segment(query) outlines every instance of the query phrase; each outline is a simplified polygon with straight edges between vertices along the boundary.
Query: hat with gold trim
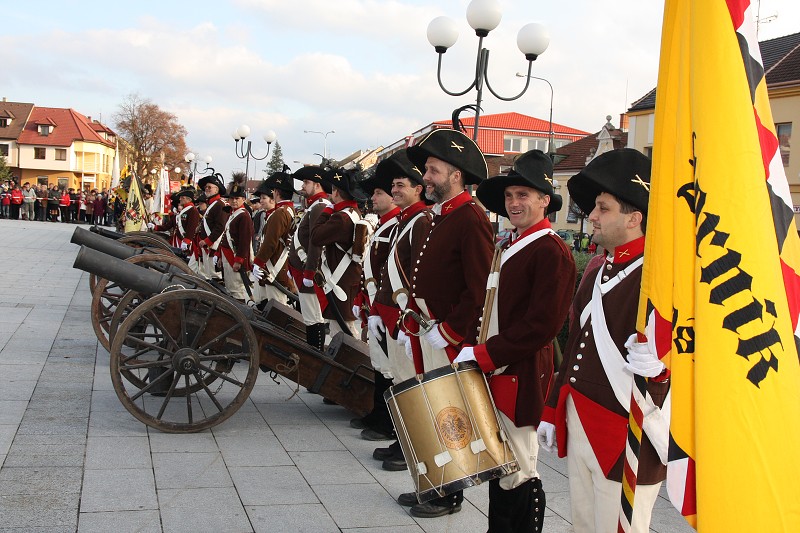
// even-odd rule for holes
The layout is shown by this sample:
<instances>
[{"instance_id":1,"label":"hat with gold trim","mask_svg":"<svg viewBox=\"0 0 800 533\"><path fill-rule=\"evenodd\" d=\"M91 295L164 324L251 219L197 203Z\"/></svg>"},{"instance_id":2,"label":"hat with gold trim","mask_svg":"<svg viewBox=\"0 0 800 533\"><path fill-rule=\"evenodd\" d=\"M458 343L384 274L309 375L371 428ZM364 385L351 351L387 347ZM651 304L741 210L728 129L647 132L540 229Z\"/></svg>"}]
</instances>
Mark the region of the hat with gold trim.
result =
<instances>
[{"instance_id":1,"label":"hat with gold trim","mask_svg":"<svg viewBox=\"0 0 800 533\"><path fill-rule=\"evenodd\" d=\"M630 148L622 148L603 153L588 163L584 169L569 180L568 189L571 197L587 215L594 209L596 197L603 192L609 193L640 210L646 214L648 209L651 169L651 160L640 152Z\"/></svg>"},{"instance_id":2,"label":"hat with gold trim","mask_svg":"<svg viewBox=\"0 0 800 533\"><path fill-rule=\"evenodd\" d=\"M550 202L546 210L546 214L559 211L563 204L562 197L555 193L553 185L553 166L551 158L539 150L531 150L518 157L511 171L506 175L501 175L490 178L481 183L476 192L476 196L486 208L504 217L509 217L505 205L505 189L509 186L524 186L533 188L549 196Z\"/></svg>"},{"instance_id":3,"label":"hat with gold trim","mask_svg":"<svg viewBox=\"0 0 800 533\"><path fill-rule=\"evenodd\" d=\"M487 178L488 172L486 161L481 151L476 143L460 131L449 129L436 129L428 134L421 140L407 149L407 154L411 162L424 173L425 163L429 157L434 157L450 164L461 170L464 176L464 184L478 184Z\"/></svg>"}]
</instances>

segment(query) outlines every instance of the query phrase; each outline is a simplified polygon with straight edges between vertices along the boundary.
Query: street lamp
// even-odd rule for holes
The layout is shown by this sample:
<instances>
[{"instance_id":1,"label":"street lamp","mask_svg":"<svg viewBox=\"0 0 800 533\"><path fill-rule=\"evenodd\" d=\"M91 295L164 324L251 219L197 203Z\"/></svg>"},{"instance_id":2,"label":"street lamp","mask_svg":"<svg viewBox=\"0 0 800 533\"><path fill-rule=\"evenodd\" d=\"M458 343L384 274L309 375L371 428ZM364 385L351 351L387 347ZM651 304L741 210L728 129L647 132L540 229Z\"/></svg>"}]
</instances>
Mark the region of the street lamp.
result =
<instances>
[{"instance_id":1,"label":"street lamp","mask_svg":"<svg viewBox=\"0 0 800 533\"><path fill-rule=\"evenodd\" d=\"M250 128L246 125L242 125L231 133L236 143L235 152L237 157L241 159L246 159L246 168L245 175L249 180L249 161L251 157L259 161L265 159L269 155L271 144L276 141L277 136L275 132L271 130L267 131L263 138L267 145L267 151L265 155L261 157L255 156L252 151L252 142L248 140L245 149L245 140L250 134ZM240 139L242 141L240 149L239 143Z\"/></svg>"},{"instance_id":2,"label":"street lamp","mask_svg":"<svg viewBox=\"0 0 800 533\"><path fill-rule=\"evenodd\" d=\"M304 133L310 133L323 135L324 139L324 141L323 158L327 159L328 157L327 146L327 137L330 133L331 134L336 132L333 130L328 131L324 133L320 131L308 130L304 130Z\"/></svg>"},{"instance_id":3,"label":"street lamp","mask_svg":"<svg viewBox=\"0 0 800 533\"><path fill-rule=\"evenodd\" d=\"M524 87L517 95L509 97L500 96L490 85L488 75L489 50L483 47L483 39L498 26L502 15L497 0L472 0L467 8L467 20L479 39L474 79L466 89L456 92L448 90L443 84L441 76L442 58L444 53L457 42L458 34L456 23L448 17L437 17L430 22L427 29L427 38L438 54L437 80L441 89L447 94L453 96L462 96L475 88L477 92L473 139L477 141L481 104L484 84L494 96L503 101L512 101L518 99L527 91L530 81L528 77ZM517 46L528 61L528 75L531 73L533 61L547 49L550 40L549 31L540 23L529 23L521 28L517 37Z\"/></svg>"},{"instance_id":4,"label":"street lamp","mask_svg":"<svg viewBox=\"0 0 800 533\"><path fill-rule=\"evenodd\" d=\"M546 79L528 74L527 75L517 72L516 77L526 77L530 79L535 79L543 81L547 83L550 89L551 94L550 95L549 124L549 130L548 153L552 159L555 152L553 122L553 88L551 83Z\"/></svg>"},{"instance_id":5,"label":"street lamp","mask_svg":"<svg viewBox=\"0 0 800 533\"><path fill-rule=\"evenodd\" d=\"M210 165L213 160L209 154L202 159L207 164L205 168L199 171L197 169L198 162L194 153L190 152L186 154L184 159L188 166L187 170L189 174L188 185L195 185L194 181L195 175L203 175L214 172L214 169Z\"/></svg>"}]
</instances>

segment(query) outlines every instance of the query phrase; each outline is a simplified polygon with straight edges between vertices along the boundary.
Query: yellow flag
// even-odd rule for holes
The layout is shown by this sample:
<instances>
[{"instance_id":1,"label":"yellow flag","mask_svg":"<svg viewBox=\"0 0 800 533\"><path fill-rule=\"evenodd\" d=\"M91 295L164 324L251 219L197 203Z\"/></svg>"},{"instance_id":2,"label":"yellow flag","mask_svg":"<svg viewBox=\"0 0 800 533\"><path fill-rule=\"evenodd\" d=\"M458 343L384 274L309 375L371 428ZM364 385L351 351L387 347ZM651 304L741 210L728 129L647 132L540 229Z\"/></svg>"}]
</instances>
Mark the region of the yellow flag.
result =
<instances>
[{"instance_id":1,"label":"yellow flag","mask_svg":"<svg viewBox=\"0 0 800 533\"><path fill-rule=\"evenodd\" d=\"M130 187L128 192L125 215L126 216L124 233L146 230L145 224L147 223L148 217L142 195L138 177L134 174L131 174Z\"/></svg>"},{"instance_id":2,"label":"yellow flag","mask_svg":"<svg viewBox=\"0 0 800 533\"><path fill-rule=\"evenodd\" d=\"M655 325L657 351L671 370L672 417L667 486L671 500L693 526L704 532L800 532L800 370L796 333L800 311L800 246L788 187L778 148L749 0L666 0L656 105L653 167L639 318L640 332L647 321Z\"/></svg>"}]
</instances>

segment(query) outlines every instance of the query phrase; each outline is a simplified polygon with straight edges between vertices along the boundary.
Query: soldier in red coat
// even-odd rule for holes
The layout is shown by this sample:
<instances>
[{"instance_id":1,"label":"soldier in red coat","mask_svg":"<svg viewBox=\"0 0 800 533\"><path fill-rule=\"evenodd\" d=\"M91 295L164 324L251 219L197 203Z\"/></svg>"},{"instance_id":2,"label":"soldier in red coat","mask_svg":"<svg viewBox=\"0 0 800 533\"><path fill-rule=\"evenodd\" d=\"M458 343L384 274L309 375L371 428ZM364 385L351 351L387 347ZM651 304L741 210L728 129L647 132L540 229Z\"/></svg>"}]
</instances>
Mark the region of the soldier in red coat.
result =
<instances>
[{"instance_id":1,"label":"soldier in red coat","mask_svg":"<svg viewBox=\"0 0 800 533\"><path fill-rule=\"evenodd\" d=\"M536 437L536 429L553 376L553 341L567 316L575 284L576 268L571 252L552 229L546 214L558 211L562 204L561 196L555 194L552 183L553 169L551 158L537 149L520 156L507 176L498 176L485 181L478 187L477 196L486 208L508 219L515 229L500 246L499 276L489 276L495 296L484 315L487 342L462 349L455 362L475 360L489 377L490 389L503 426L520 465L520 471L502 478L491 480L489 490L489 531L494 533L541 532L544 520L545 496L537 470L538 447Z\"/></svg>"},{"instance_id":2,"label":"soldier in red coat","mask_svg":"<svg viewBox=\"0 0 800 533\"><path fill-rule=\"evenodd\" d=\"M230 185L227 196L231 210L226 222L219 248L223 270L223 278L226 289L233 297L245 302L253 300L252 283L249 279L249 273L252 267L253 256L252 241L254 232L252 219L245 205L247 194L244 184L235 181Z\"/></svg>"},{"instance_id":3,"label":"soldier in red coat","mask_svg":"<svg viewBox=\"0 0 800 533\"><path fill-rule=\"evenodd\" d=\"M218 248L222 238L228 216L225 204L221 197L221 193L226 191L220 174L214 174L202 178L198 184L205 196L207 207L203 214L199 230L199 243L201 254L201 273L207 279L217 279L221 277L216 270L216 266L218 259Z\"/></svg>"},{"instance_id":4,"label":"soldier in red coat","mask_svg":"<svg viewBox=\"0 0 800 533\"><path fill-rule=\"evenodd\" d=\"M417 259L421 253L431 226L433 215L424 199L425 184L421 170L413 165L403 150L391 156L396 159L396 169L392 173L391 188L393 201L401 210L393 232L391 250L380 272L378 290L370 310L369 327L372 335L384 337L387 349L389 369L394 382L399 383L413 377L415 373L413 362L406 354L405 347L397 344L398 322L401 312L408 307L411 287L410 280ZM382 469L390 471L400 471L408 468L399 443L395 442L388 447L377 448L373 453L374 458L382 461Z\"/></svg>"},{"instance_id":5,"label":"soldier in red coat","mask_svg":"<svg viewBox=\"0 0 800 533\"><path fill-rule=\"evenodd\" d=\"M324 248L320 269L324 282L323 287L329 302L323 312L323 317L329 322L331 337L341 330L352 336L358 335L355 323L356 318L353 312L353 302L360 288L362 269L360 262L355 259L354 249L356 224L362 220L357 201L366 199L358 187L354 172L341 169L333 169L326 176L332 186L331 200L334 204L323 209L311 228L311 245Z\"/></svg>"},{"instance_id":6,"label":"soldier in red coat","mask_svg":"<svg viewBox=\"0 0 800 533\"><path fill-rule=\"evenodd\" d=\"M366 301L364 306L368 309L373 305L380 284L380 274L389 256L391 247L391 238L397 225L400 208L395 205L391 195L392 179L398 172L395 162L399 157L406 157L403 150L378 163L374 176L361 182L361 187L372 199L372 210L379 218L363 262L363 284ZM387 440L393 437L393 426L383 394L392 383L392 376L389 368L388 349L386 334L372 328L367 333L371 364L375 372L374 405L373 410L365 417L351 420L350 426L362 429L361 436L366 440Z\"/></svg>"},{"instance_id":7,"label":"soldier in red coat","mask_svg":"<svg viewBox=\"0 0 800 533\"><path fill-rule=\"evenodd\" d=\"M315 285L314 278L320 266L322 248L311 243L311 229L323 210L333 204L327 197L331 190L331 184L322 178L327 172L319 166L304 166L293 174L294 178L303 182L302 190L306 205L305 211L294 234L289 251L289 271L297 286L301 312L306 329L307 343L321 351L324 347L327 327L321 310L328 304L321 288Z\"/></svg>"},{"instance_id":8,"label":"soldier in red coat","mask_svg":"<svg viewBox=\"0 0 800 533\"><path fill-rule=\"evenodd\" d=\"M636 342L636 324L641 280L650 175L650 160L633 149L620 149L601 154L567 182L570 194L579 207L589 215L593 228L593 240L609 252L603 264L585 272L587 283L582 283L573 302L576 319L571 323L568 341L556 382L548 397L537 432L540 446L551 452L557 446L559 455L567 458L573 526L576 532L615 531L618 523L633 373L649 377L641 441L631 532L648 532L653 507L666 472L669 414L661 409L668 406L668 372L647 343Z\"/></svg>"},{"instance_id":9,"label":"soldier in red coat","mask_svg":"<svg viewBox=\"0 0 800 533\"><path fill-rule=\"evenodd\" d=\"M415 325L404 322L407 329L401 337L411 349L418 371L423 367L426 372L450 364L464 343L474 344L485 293L485 287L494 248L493 230L484 211L475 204L465 186L478 184L487 177L487 167L483 155L475 142L458 130L436 129L407 150L408 157L416 167L425 170L426 197L436 202L432 209L434 216L429 234L411 273L411 294L409 301L427 322L435 325L421 336ZM402 494L398 499L399 504L412 505L411 514L417 517L436 517L460 511L464 491L459 492L418 505L415 493Z\"/></svg>"}]
</instances>

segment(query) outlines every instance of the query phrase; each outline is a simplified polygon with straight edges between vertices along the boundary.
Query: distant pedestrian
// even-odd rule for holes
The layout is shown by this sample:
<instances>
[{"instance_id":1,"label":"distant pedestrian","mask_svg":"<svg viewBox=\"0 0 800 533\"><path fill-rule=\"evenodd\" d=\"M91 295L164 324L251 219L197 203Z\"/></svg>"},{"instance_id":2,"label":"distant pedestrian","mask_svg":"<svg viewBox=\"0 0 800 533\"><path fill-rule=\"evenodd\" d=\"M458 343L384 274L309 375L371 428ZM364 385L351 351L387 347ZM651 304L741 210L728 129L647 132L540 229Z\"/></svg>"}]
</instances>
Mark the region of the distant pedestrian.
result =
<instances>
[{"instance_id":1,"label":"distant pedestrian","mask_svg":"<svg viewBox=\"0 0 800 533\"><path fill-rule=\"evenodd\" d=\"M59 207L61 222L64 223L68 223L70 220L70 209L71 199L69 193L66 189L62 189L60 198Z\"/></svg>"},{"instance_id":2,"label":"distant pedestrian","mask_svg":"<svg viewBox=\"0 0 800 533\"><path fill-rule=\"evenodd\" d=\"M18 220L20 217L20 213L21 207L23 203L23 196L22 191L18 185L15 182L10 192L11 197L10 208L10 217L15 220Z\"/></svg>"},{"instance_id":3,"label":"distant pedestrian","mask_svg":"<svg viewBox=\"0 0 800 533\"><path fill-rule=\"evenodd\" d=\"M57 185L52 185L51 189L48 192L47 199L47 203L49 215L50 222L57 222L59 215L59 207L61 198L61 194L58 190Z\"/></svg>"},{"instance_id":4,"label":"distant pedestrian","mask_svg":"<svg viewBox=\"0 0 800 533\"><path fill-rule=\"evenodd\" d=\"M106 202L105 198L101 192L98 192L95 197L93 204L93 224L98 225L103 225L105 217Z\"/></svg>"}]
</instances>

